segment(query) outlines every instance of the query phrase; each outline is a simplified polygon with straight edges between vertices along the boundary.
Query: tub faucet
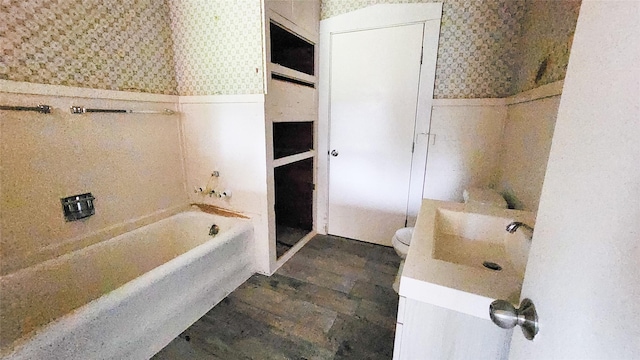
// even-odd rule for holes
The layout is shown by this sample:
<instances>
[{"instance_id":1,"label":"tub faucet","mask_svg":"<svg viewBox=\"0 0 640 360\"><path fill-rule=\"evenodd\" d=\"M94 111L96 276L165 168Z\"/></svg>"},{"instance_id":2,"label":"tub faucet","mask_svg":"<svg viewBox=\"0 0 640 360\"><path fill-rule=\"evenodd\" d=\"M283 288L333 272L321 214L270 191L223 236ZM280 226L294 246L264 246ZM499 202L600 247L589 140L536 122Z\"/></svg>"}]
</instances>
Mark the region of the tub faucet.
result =
<instances>
[{"instance_id":1,"label":"tub faucet","mask_svg":"<svg viewBox=\"0 0 640 360\"><path fill-rule=\"evenodd\" d=\"M219 231L219 226L215 224L213 224L210 228L209 232L209 236L215 236Z\"/></svg>"},{"instance_id":2,"label":"tub faucet","mask_svg":"<svg viewBox=\"0 0 640 360\"><path fill-rule=\"evenodd\" d=\"M523 227L533 232L534 230L534 228L522 222L519 222L515 221L517 222L512 222L506 227L506 231L510 233L515 233L515 232L518 228Z\"/></svg>"}]
</instances>

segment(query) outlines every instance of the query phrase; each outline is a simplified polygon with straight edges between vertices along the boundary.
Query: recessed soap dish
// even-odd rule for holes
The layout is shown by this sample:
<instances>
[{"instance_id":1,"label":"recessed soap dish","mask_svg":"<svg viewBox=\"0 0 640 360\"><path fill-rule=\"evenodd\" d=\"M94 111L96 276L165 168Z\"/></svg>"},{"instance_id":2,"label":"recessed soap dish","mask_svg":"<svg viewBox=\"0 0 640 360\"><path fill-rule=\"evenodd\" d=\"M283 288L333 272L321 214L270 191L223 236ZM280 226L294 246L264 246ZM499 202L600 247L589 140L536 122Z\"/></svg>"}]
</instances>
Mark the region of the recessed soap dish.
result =
<instances>
[{"instance_id":1,"label":"recessed soap dish","mask_svg":"<svg viewBox=\"0 0 640 360\"><path fill-rule=\"evenodd\" d=\"M64 198L61 199L65 220L67 222L79 220L90 216L95 214L95 211L93 202L95 199L91 193L86 193L79 195L75 195Z\"/></svg>"}]
</instances>

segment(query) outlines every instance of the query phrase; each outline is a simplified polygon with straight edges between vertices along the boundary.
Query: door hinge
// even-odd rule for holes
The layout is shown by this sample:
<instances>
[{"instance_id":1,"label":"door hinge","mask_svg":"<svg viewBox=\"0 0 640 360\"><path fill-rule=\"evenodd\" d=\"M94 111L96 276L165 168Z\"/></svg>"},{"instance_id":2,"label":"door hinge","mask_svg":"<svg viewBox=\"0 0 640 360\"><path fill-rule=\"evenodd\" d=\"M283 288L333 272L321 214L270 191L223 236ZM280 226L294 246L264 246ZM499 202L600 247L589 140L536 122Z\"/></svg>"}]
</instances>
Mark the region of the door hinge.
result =
<instances>
[{"instance_id":1,"label":"door hinge","mask_svg":"<svg viewBox=\"0 0 640 360\"><path fill-rule=\"evenodd\" d=\"M412 148L411 152L414 153L415 149L415 143L416 142L412 143Z\"/></svg>"},{"instance_id":2,"label":"door hinge","mask_svg":"<svg viewBox=\"0 0 640 360\"><path fill-rule=\"evenodd\" d=\"M404 227L407 227L408 223L408 219L405 219Z\"/></svg>"},{"instance_id":3,"label":"door hinge","mask_svg":"<svg viewBox=\"0 0 640 360\"><path fill-rule=\"evenodd\" d=\"M423 50L425 49L422 49L420 60L420 64L423 64L423 60L424 54Z\"/></svg>"}]
</instances>

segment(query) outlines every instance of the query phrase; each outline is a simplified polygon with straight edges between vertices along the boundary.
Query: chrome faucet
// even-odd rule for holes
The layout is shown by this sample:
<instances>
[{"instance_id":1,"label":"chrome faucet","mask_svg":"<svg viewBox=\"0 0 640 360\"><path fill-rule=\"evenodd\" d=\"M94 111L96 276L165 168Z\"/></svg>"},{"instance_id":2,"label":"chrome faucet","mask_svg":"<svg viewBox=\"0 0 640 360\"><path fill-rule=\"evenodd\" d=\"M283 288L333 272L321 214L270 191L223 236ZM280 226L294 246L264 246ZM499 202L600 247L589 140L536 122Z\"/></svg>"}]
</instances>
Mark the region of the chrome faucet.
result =
<instances>
[{"instance_id":1,"label":"chrome faucet","mask_svg":"<svg viewBox=\"0 0 640 360\"><path fill-rule=\"evenodd\" d=\"M506 227L506 231L510 233L515 233L515 232L518 228L523 227L533 232L534 230L534 228L522 222L519 222L515 221L517 222L512 222Z\"/></svg>"}]
</instances>

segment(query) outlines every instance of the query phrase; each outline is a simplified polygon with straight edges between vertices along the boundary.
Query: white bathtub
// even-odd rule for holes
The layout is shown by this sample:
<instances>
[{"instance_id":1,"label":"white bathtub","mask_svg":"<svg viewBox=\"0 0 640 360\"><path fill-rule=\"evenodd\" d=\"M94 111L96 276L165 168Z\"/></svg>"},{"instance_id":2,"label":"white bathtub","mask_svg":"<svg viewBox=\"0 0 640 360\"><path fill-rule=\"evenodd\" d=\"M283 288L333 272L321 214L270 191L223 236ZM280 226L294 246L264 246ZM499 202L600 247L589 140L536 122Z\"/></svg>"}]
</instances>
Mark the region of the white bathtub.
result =
<instances>
[{"instance_id":1,"label":"white bathtub","mask_svg":"<svg viewBox=\"0 0 640 360\"><path fill-rule=\"evenodd\" d=\"M254 234L249 220L213 215L197 211L181 213L106 241L13 273L0 278L0 355L4 359L148 359L250 277L254 271L250 246ZM215 223L221 230L215 237L209 237L209 227Z\"/></svg>"}]
</instances>

